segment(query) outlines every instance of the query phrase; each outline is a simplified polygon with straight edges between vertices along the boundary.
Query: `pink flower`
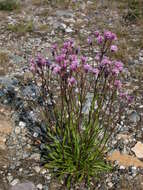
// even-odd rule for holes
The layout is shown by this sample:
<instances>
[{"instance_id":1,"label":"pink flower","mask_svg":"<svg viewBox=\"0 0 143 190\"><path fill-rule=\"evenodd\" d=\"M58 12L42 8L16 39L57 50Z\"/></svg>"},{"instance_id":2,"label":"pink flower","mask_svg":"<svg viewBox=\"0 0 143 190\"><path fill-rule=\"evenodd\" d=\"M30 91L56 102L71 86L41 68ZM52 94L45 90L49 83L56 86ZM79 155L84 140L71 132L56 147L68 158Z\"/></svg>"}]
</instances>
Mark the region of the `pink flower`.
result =
<instances>
[{"instance_id":1,"label":"pink flower","mask_svg":"<svg viewBox=\"0 0 143 190\"><path fill-rule=\"evenodd\" d=\"M72 77L68 79L68 84L69 86L73 86L76 82L75 78L73 77Z\"/></svg>"},{"instance_id":2,"label":"pink flower","mask_svg":"<svg viewBox=\"0 0 143 190\"><path fill-rule=\"evenodd\" d=\"M116 34L111 32L112 31L105 31L104 34L104 38L107 40L117 40Z\"/></svg>"},{"instance_id":3,"label":"pink flower","mask_svg":"<svg viewBox=\"0 0 143 190\"><path fill-rule=\"evenodd\" d=\"M67 49L63 48L61 50L62 54L66 54L67 53Z\"/></svg>"},{"instance_id":4,"label":"pink flower","mask_svg":"<svg viewBox=\"0 0 143 190\"><path fill-rule=\"evenodd\" d=\"M90 37L88 37L87 42L89 45L92 45L92 38Z\"/></svg>"},{"instance_id":5,"label":"pink flower","mask_svg":"<svg viewBox=\"0 0 143 190\"><path fill-rule=\"evenodd\" d=\"M87 60L87 57L83 56L81 58L82 63L85 64Z\"/></svg>"},{"instance_id":6,"label":"pink flower","mask_svg":"<svg viewBox=\"0 0 143 190\"><path fill-rule=\"evenodd\" d=\"M102 67L103 66L107 66L111 65L112 62L110 61L108 57L104 57L104 58L101 62Z\"/></svg>"},{"instance_id":7,"label":"pink flower","mask_svg":"<svg viewBox=\"0 0 143 190\"><path fill-rule=\"evenodd\" d=\"M122 85L121 81L119 80L115 80L114 84L117 89L121 89Z\"/></svg>"},{"instance_id":8,"label":"pink flower","mask_svg":"<svg viewBox=\"0 0 143 190\"><path fill-rule=\"evenodd\" d=\"M66 68L68 63L68 60L64 60L64 64L63 62L62 68Z\"/></svg>"},{"instance_id":9,"label":"pink flower","mask_svg":"<svg viewBox=\"0 0 143 190\"><path fill-rule=\"evenodd\" d=\"M55 74L59 74L61 70L61 67L58 65L54 67L53 72Z\"/></svg>"},{"instance_id":10,"label":"pink flower","mask_svg":"<svg viewBox=\"0 0 143 190\"><path fill-rule=\"evenodd\" d=\"M70 60L73 61L77 60L77 55L73 54L74 55L70 55Z\"/></svg>"},{"instance_id":11,"label":"pink flower","mask_svg":"<svg viewBox=\"0 0 143 190\"><path fill-rule=\"evenodd\" d=\"M117 52L118 51L118 47L115 45L111 45L110 49L112 53L113 52Z\"/></svg>"},{"instance_id":12,"label":"pink flower","mask_svg":"<svg viewBox=\"0 0 143 190\"><path fill-rule=\"evenodd\" d=\"M98 44L102 44L103 40L103 38L100 34L97 38L97 42Z\"/></svg>"},{"instance_id":13,"label":"pink flower","mask_svg":"<svg viewBox=\"0 0 143 190\"><path fill-rule=\"evenodd\" d=\"M98 54L95 56L95 60L98 61L100 60L100 54Z\"/></svg>"},{"instance_id":14,"label":"pink flower","mask_svg":"<svg viewBox=\"0 0 143 190\"><path fill-rule=\"evenodd\" d=\"M127 95L127 100L129 104L132 103L134 98L132 97L134 96Z\"/></svg>"},{"instance_id":15,"label":"pink flower","mask_svg":"<svg viewBox=\"0 0 143 190\"><path fill-rule=\"evenodd\" d=\"M65 44L62 46L66 49L68 49L70 47L70 43L67 41L63 43Z\"/></svg>"},{"instance_id":16,"label":"pink flower","mask_svg":"<svg viewBox=\"0 0 143 190\"><path fill-rule=\"evenodd\" d=\"M99 73L99 69L95 68L92 69L93 75L94 73L97 77Z\"/></svg>"},{"instance_id":17,"label":"pink flower","mask_svg":"<svg viewBox=\"0 0 143 190\"><path fill-rule=\"evenodd\" d=\"M110 39L114 40L117 40L117 37L115 33L112 33L112 38Z\"/></svg>"},{"instance_id":18,"label":"pink flower","mask_svg":"<svg viewBox=\"0 0 143 190\"><path fill-rule=\"evenodd\" d=\"M73 61L71 65L70 64L70 68L73 72L74 71L77 69L78 62L77 61Z\"/></svg>"},{"instance_id":19,"label":"pink flower","mask_svg":"<svg viewBox=\"0 0 143 190\"><path fill-rule=\"evenodd\" d=\"M96 37L98 37L100 33L98 32L100 31L95 31L95 33L94 33Z\"/></svg>"},{"instance_id":20,"label":"pink flower","mask_svg":"<svg viewBox=\"0 0 143 190\"><path fill-rule=\"evenodd\" d=\"M112 38L112 32L110 31L105 31L104 34L104 38L107 40L111 40Z\"/></svg>"},{"instance_id":21,"label":"pink flower","mask_svg":"<svg viewBox=\"0 0 143 190\"><path fill-rule=\"evenodd\" d=\"M112 70L112 74L113 74L117 76L119 73L119 69L117 68L113 68Z\"/></svg>"},{"instance_id":22,"label":"pink flower","mask_svg":"<svg viewBox=\"0 0 143 190\"><path fill-rule=\"evenodd\" d=\"M132 97L134 96L131 96L125 92L120 92L119 96L121 96L119 97L125 100L127 100L127 101L129 104L132 103L134 98Z\"/></svg>"},{"instance_id":23,"label":"pink flower","mask_svg":"<svg viewBox=\"0 0 143 190\"><path fill-rule=\"evenodd\" d=\"M61 54L61 55L56 56L56 58L55 58L57 63L61 63L65 58L65 54Z\"/></svg>"},{"instance_id":24,"label":"pink flower","mask_svg":"<svg viewBox=\"0 0 143 190\"><path fill-rule=\"evenodd\" d=\"M58 46L56 45L58 44L53 44L52 47L53 50L56 50Z\"/></svg>"},{"instance_id":25,"label":"pink flower","mask_svg":"<svg viewBox=\"0 0 143 190\"><path fill-rule=\"evenodd\" d=\"M36 67L34 59L31 59L30 64L30 69L33 73L34 72L36 71Z\"/></svg>"},{"instance_id":26,"label":"pink flower","mask_svg":"<svg viewBox=\"0 0 143 190\"><path fill-rule=\"evenodd\" d=\"M92 70L92 68L89 64L85 64L83 67L84 67L85 72L88 72Z\"/></svg>"},{"instance_id":27,"label":"pink flower","mask_svg":"<svg viewBox=\"0 0 143 190\"><path fill-rule=\"evenodd\" d=\"M46 65L46 60L47 59L43 58L41 60L41 65L44 66Z\"/></svg>"},{"instance_id":28,"label":"pink flower","mask_svg":"<svg viewBox=\"0 0 143 190\"><path fill-rule=\"evenodd\" d=\"M121 72L123 69L123 63L120 61L116 61L114 64L115 68L116 68Z\"/></svg>"}]
</instances>

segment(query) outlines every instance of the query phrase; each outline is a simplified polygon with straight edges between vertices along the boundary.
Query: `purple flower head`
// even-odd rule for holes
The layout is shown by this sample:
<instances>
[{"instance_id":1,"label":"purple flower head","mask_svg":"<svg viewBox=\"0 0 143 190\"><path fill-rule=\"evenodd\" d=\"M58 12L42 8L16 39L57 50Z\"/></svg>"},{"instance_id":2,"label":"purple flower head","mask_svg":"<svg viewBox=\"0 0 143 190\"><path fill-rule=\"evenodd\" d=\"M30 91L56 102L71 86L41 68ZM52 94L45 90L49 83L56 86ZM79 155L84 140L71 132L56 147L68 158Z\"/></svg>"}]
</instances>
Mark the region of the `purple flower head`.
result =
<instances>
[{"instance_id":1,"label":"purple flower head","mask_svg":"<svg viewBox=\"0 0 143 190\"><path fill-rule=\"evenodd\" d=\"M95 31L94 35L95 33L95 37L98 37L100 33L98 32L100 31Z\"/></svg>"},{"instance_id":2,"label":"purple flower head","mask_svg":"<svg viewBox=\"0 0 143 190\"><path fill-rule=\"evenodd\" d=\"M42 58L41 62L42 66L46 66L46 59L44 58Z\"/></svg>"},{"instance_id":3,"label":"purple flower head","mask_svg":"<svg viewBox=\"0 0 143 190\"><path fill-rule=\"evenodd\" d=\"M107 66L111 65L112 62L110 61L108 57L104 57L104 58L101 62L101 66Z\"/></svg>"},{"instance_id":4,"label":"purple flower head","mask_svg":"<svg viewBox=\"0 0 143 190\"><path fill-rule=\"evenodd\" d=\"M125 99L127 95L128 94L124 92L120 92L119 94L120 98Z\"/></svg>"},{"instance_id":5,"label":"purple flower head","mask_svg":"<svg viewBox=\"0 0 143 190\"><path fill-rule=\"evenodd\" d=\"M100 34L97 38L97 42L99 45L103 43L103 38Z\"/></svg>"},{"instance_id":6,"label":"purple flower head","mask_svg":"<svg viewBox=\"0 0 143 190\"><path fill-rule=\"evenodd\" d=\"M70 64L70 68L73 72L74 71L76 70L78 65L78 61L73 61L71 65Z\"/></svg>"},{"instance_id":7,"label":"purple flower head","mask_svg":"<svg viewBox=\"0 0 143 190\"><path fill-rule=\"evenodd\" d=\"M117 40L117 37L115 33L112 33L112 38L110 39L114 40Z\"/></svg>"},{"instance_id":8,"label":"purple flower head","mask_svg":"<svg viewBox=\"0 0 143 190\"><path fill-rule=\"evenodd\" d=\"M68 79L68 85L70 86L74 86L72 85L76 84L76 81L74 77L72 77Z\"/></svg>"},{"instance_id":9,"label":"purple flower head","mask_svg":"<svg viewBox=\"0 0 143 190\"><path fill-rule=\"evenodd\" d=\"M127 100L129 104L133 102L134 98L133 96L127 95Z\"/></svg>"},{"instance_id":10,"label":"purple flower head","mask_svg":"<svg viewBox=\"0 0 143 190\"><path fill-rule=\"evenodd\" d=\"M57 46L58 47L56 43L52 45L52 49L54 50L57 50Z\"/></svg>"},{"instance_id":11,"label":"purple flower head","mask_svg":"<svg viewBox=\"0 0 143 190\"><path fill-rule=\"evenodd\" d=\"M66 49L70 49L70 48L74 47L74 43L73 39L70 39L65 42L64 43L63 47Z\"/></svg>"},{"instance_id":12,"label":"purple flower head","mask_svg":"<svg viewBox=\"0 0 143 190\"><path fill-rule=\"evenodd\" d=\"M87 57L83 56L81 58L82 64L85 64L87 60Z\"/></svg>"},{"instance_id":13,"label":"purple flower head","mask_svg":"<svg viewBox=\"0 0 143 190\"><path fill-rule=\"evenodd\" d=\"M37 71L36 70L36 67L33 65L30 66L30 71L33 72Z\"/></svg>"},{"instance_id":14,"label":"purple flower head","mask_svg":"<svg viewBox=\"0 0 143 190\"><path fill-rule=\"evenodd\" d=\"M67 49L63 48L61 50L62 54L66 54L67 53Z\"/></svg>"},{"instance_id":15,"label":"purple flower head","mask_svg":"<svg viewBox=\"0 0 143 190\"><path fill-rule=\"evenodd\" d=\"M110 50L112 52L117 52L118 51L118 47L115 45L111 45Z\"/></svg>"},{"instance_id":16,"label":"purple flower head","mask_svg":"<svg viewBox=\"0 0 143 190\"><path fill-rule=\"evenodd\" d=\"M121 89L122 85L121 81L119 80L115 80L114 84L117 89Z\"/></svg>"},{"instance_id":17,"label":"purple flower head","mask_svg":"<svg viewBox=\"0 0 143 190\"><path fill-rule=\"evenodd\" d=\"M119 72L119 69L115 67L115 68L112 69L112 74L118 76Z\"/></svg>"},{"instance_id":18,"label":"purple flower head","mask_svg":"<svg viewBox=\"0 0 143 190\"><path fill-rule=\"evenodd\" d=\"M93 74L97 75L95 76L97 77L100 71L98 70L100 69L94 68L92 70Z\"/></svg>"},{"instance_id":19,"label":"purple flower head","mask_svg":"<svg viewBox=\"0 0 143 190\"><path fill-rule=\"evenodd\" d=\"M104 39L109 40L116 40L117 39L116 34L115 34L110 31L105 31L104 34Z\"/></svg>"},{"instance_id":20,"label":"purple flower head","mask_svg":"<svg viewBox=\"0 0 143 190\"><path fill-rule=\"evenodd\" d=\"M63 65L62 63L62 68L66 69L65 68L67 67L68 61L68 60L64 60Z\"/></svg>"},{"instance_id":21,"label":"purple flower head","mask_svg":"<svg viewBox=\"0 0 143 190\"><path fill-rule=\"evenodd\" d=\"M41 68L46 65L46 60L43 58L41 58L43 57L39 54L36 59L36 63L37 67Z\"/></svg>"},{"instance_id":22,"label":"purple flower head","mask_svg":"<svg viewBox=\"0 0 143 190\"><path fill-rule=\"evenodd\" d=\"M123 63L121 61L118 61L114 62L114 64L115 68L119 70L120 72L123 71Z\"/></svg>"},{"instance_id":23,"label":"purple flower head","mask_svg":"<svg viewBox=\"0 0 143 190\"><path fill-rule=\"evenodd\" d=\"M59 74L61 70L61 67L58 65L56 65L53 70L54 75L55 74Z\"/></svg>"},{"instance_id":24,"label":"purple flower head","mask_svg":"<svg viewBox=\"0 0 143 190\"><path fill-rule=\"evenodd\" d=\"M70 43L67 41L63 43L65 44L63 45L64 49L68 49L70 47Z\"/></svg>"},{"instance_id":25,"label":"purple flower head","mask_svg":"<svg viewBox=\"0 0 143 190\"><path fill-rule=\"evenodd\" d=\"M77 59L77 55L73 54L74 55L70 55L70 60L72 61L76 61Z\"/></svg>"},{"instance_id":26,"label":"purple flower head","mask_svg":"<svg viewBox=\"0 0 143 190\"><path fill-rule=\"evenodd\" d=\"M100 60L100 54L98 54L95 56L95 60L98 61Z\"/></svg>"},{"instance_id":27,"label":"purple flower head","mask_svg":"<svg viewBox=\"0 0 143 190\"><path fill-rule=\"evenodd\" d=\"M36 70L35 60L32 58L30 61L30 70L33 72L37 71Z\"/></svg>"},{"instance_id":28,"label":"purple flower head","mask_svg":"<svg viewBox=\"0 0 143 190\"><path fill-rule=\"evenodd\" d=\"M65 58L65 54L61 54L61 55L56 56L56 58L55 58L57 63L61 63Z\"/></svg>"},{"instance_id":29,"label":"purple flower head","mask_svg":"<svg viewBox=\"0 0 143 190\"><path fill-rule=\"evenodd\" d=\"M87 42L89 45L92 45L92 38L90 37L88 37Z\"/></svg>"},{"instance_id":30,"label":"purple flower head","mask_svg":"<svg viewBox=\"0 0 143 190\"><path fill-rule=\"evenodd\" d=\"M49 59L45 59L46 62L46 66L50 67L52 63L51 62Z\"/></svg>"},{"instance_id":31,"label":"purple flower head","mask_svg":"<svg viewBox=\"0 0 143 190\"><path fill-rule=\"evenodd\" d=\"M71 47L74 47L74 40L72 39L67 40L69 41Z\"/></svg>"},{"instance_id":32,"label":"purple flower head","mask_svg":"<svg viewBox=\"0 0 143 190\"><path fill-rule=\"evenodd\" d=\"M31 57L30 64L31 65L35 65L35 60L32 58Z\"/></svg>"},{"instance_id":33,"label":"purple flower head","mask_svg":"<svg viewBox=\"0 0 143 190\"><path fill-rule=\"evenodd\" d=\"M92 70L92 67L88 64L84 64L84 66L83 67L86 73Z\"/></svg>"},{"instance_id":34,"label":"purple flower head","mask_svg":"<svg viewBox=\"0 0 143 190\"><path fill-rule=\"evenodd\" d=\"M134 98L132 97L134 96L131 96L125 92L120 92L119 96L120 96L121 99L127 100L127 101L129 104L132 103Z\"/></svg>"},{"instance_id":35,"label":"purple flower head","mask_svg":"<svg viewBox=\"0 0 143 190\"><path fill-rule=\"evenodd\" d=\"M104 34L104 38L107 40L111 40L112 38L112 32L110 31L105 31Z\"/></svg>"}]
</instances>

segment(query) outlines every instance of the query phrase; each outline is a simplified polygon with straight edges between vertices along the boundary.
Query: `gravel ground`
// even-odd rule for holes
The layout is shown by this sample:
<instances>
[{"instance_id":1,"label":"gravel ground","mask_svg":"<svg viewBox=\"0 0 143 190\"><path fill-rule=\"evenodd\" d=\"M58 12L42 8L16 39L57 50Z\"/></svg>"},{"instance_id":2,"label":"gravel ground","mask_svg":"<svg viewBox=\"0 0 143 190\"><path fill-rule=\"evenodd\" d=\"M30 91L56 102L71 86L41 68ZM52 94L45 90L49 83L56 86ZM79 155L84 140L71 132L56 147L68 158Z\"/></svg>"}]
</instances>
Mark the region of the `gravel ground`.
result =
<instances>
[{"instance_id":1,"label":"gravel ground","mask_svg":"<svg viewBox=\"0 0 143 190\"><path fill-rule=\"evenodd\" d=\"M28 64L30 57L39 52L47 56L49 55L48 50L53 42L65 39L70 36L81 42L86 40L91 31L109 29L116 33L119 39L119 52L117 56L124 62L127 68L126 72L125 81L124 81L129 92L133 93L135 97L134 105L126 111L122 120L119 125L116 133L113 137L109 145L112 149L110 156L110 160L114 161L115 168L113 172L103 177L92 189L109 190L107 189L131 190L135 189L139 190L143 190L143 146L143 91L143 42L142 38L143 32L143 24L141 18L134 22L125 21L124 17L127 11L125 3L108 0L96 1L92 0L86 1L78 1L67 6L62 3L54 3L44 4L45 1L35 0L26 0L21 2L21 9L10 12L6 12L0 11L0 46L1 44L0 56L0 123L6 122L0 126L0 132L2 140L0 138L0 190L7 190L12 187L16 189L15 185L20 183L28 190L36 188L46 190L61 189L60 185L56 181L52 180L49 171L44 169L40 164L40 155L38 149L33 145L32 136L35 140L35 145L39 144L39 147L42 151L41 135L43 138L44 125L40 125L37 118L37 112L33 112L24 101L29 93L33 99L33 92L34 86L30 82L31 76L28 70ZM6 125L7 133L2 131L2 125ZM20 186L17 188L21 189L24 187Z\"/></svg>"}]
</instances>

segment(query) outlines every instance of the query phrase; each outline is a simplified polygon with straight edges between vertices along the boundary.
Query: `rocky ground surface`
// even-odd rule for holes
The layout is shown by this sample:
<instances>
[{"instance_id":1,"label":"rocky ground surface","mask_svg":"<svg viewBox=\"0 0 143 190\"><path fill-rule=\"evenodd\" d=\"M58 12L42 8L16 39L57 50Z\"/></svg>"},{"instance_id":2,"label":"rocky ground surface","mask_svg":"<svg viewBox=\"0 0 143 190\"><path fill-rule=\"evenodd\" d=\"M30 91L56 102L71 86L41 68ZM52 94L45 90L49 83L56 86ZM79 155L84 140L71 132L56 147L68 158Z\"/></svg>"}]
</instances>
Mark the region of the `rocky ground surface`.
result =
<instances>
[{"instance_id":1,"label":"rocky ground surface","mask_svg":"<svg viewBox=\"0 0 143 190\"><path fill-rule=\"evenodd\" d=\"M48 57L49 49L53 42L60 42L68 37L72 37L81 42L86 41L88 36L91 31L109 29L117 33L119 40L119 52L117 56L124 62L127 68L126 71L125 83L128 91L134 94L135 98L133 106L128 109L118 127L117 133L113 137L110 143L112 149L111 153L107 158L114 163L115 167L113 172L107 175L100 181L95 189L105 190L108 189L131 190L135 189L139 190L143 190L143 96L143 41L142 37L143 33L143 25L140 19L135 22L125 22L124 17L127 11L125 4L121 2L104 0L95 2L94 0L84 1L76 1L68 5L63 3L52 3L46 4L45 1L35 0L26 0L21 2L21 9L10 12L0 11L0 105L0 190L31 190L37 189L49 190L60 189L60 185L51 179L50 173L40 165L40 155L37 149L33 146L33 142L31 136L35 139L34 143L39 145L41 149L43 148L40 140L35 140L40 138L44 133L44 126L39 126L36 115L36 112L32 111L24 100L29 96L34 99L34 94L35 88L31 81L31 75L28 69L29 58L40 52Z\"/></svg>"}]
</instances>

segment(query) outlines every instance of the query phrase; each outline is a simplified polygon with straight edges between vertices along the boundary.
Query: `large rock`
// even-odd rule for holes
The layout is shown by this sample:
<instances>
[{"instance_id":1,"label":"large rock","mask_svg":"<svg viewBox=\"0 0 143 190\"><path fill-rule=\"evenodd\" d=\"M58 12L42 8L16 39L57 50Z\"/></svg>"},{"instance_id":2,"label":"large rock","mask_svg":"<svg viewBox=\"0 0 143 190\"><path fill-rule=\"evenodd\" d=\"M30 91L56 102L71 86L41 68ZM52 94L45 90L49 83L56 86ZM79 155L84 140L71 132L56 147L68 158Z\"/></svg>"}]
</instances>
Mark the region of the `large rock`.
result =
<instances>
[{"instance_id":1,"label":"large rock","mask_svg":"<svg viewBox=\"0 0 143 190\"><path fill-rule=\"evenodd\" d=\"M7 108L3 107L0 105L0 149L4 149L6 148L5 144L6 140L6 137L11 133L12 129L12 121L10 119L10 113Z\"/></svg>"},{"instance_id":2,"label":"large rock","mask_svg":"<svg viewBox=\"0 0 143 190\"><path fill-rule=\"evenodd\" d=\"M10 163L8 163L8 154L9 152L7 150L6 141L7 137L11 134L12 130L12 127L13 123L10 118L10 110L6 107L0 105L0 166L6 166Z\"/></svg>"},{"instance_id":3,"label":"large rock","mask_svg":"<svg viewBox=\"0 0 143 190\"><path fill-rule=\"evenodd\" d=\"M11 190L37 190L37 189L33 183L31 182L24 182L26 183L21 183L17 184L14 186L9 189Z\"/></svg>"},{"instance_id":4,"label":"large rock","mask_svg":"<svg viewBox=\"0 0 143 190\"><path fill-rule=\"evenodd\" d=\"M134 123L136 123L140 121L140 116L137 112L133 110L130 114L129 116L129 120Z\"/></svg>"},{"instance_id":5,"label":"large rock","mask_svg":"<svg viewBox=\"0 0 143 190\"><path fill-rule=\"evenodd\" d=\"M143 162L141 161L136 157L130 155L124 154L122 154L118 151L114 151L107 159L112 162L117 161L118 161L119 165L122 166L128 167L131 166L139 167L143 168Z\"/></svg>"},{"instance_id":6,"label":"large rock","mask_svg":"<svg viewBox=\"0 0 143 190\"><path fill-rule=\"evenodd\" d=\"M135 146L131 149L139 159L143 160L143 143L139 142L137 142Z\"/></svg>"}]
</instances>

